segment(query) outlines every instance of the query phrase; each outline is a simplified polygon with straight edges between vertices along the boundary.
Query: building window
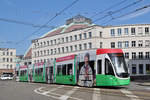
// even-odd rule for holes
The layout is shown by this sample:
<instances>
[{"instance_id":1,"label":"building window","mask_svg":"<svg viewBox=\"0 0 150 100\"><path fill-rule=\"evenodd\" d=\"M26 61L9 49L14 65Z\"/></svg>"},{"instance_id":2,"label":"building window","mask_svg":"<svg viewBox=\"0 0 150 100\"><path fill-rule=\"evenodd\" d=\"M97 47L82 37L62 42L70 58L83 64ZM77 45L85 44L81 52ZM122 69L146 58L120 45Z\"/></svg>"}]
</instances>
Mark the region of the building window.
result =
<instances>
[{"instance_id":1,"label":"building window","mask_svg":"<svg viewBox=\"0 0 150 100\"><path fill-rule=\"evenodd\" d=\"M77 40L77 35L74 36L75 40Z\"/></svg>"},{"instance_id":2,"label":"building window","mask_svg":"<svg viewBox=\"0 0 150 100\"><path fill-rule=\"evenodd\" d=\"M40 51L42 57L43 54L43 53L44 52Z\"/></svg>"},{"instance_id":3,"label":"building window","mask_svg":"<svg viewBox=\"0 0 150 100\"><path fill-rule=\"evenodd\" d=\"M128 28L124 28L125 35L128 35L129 33Z\"/></svg>"},{"instance_id":4,"label":"building window","mask_svg":"<svg viewBox=\"0 0 150 100\"><path fill-rule=\"evenodd\" d=\"M129 59L129 53L127 51L125 54L125 58Z\"/></svg>"},{"instance_id":5,"label":"building window","mask_svg":"<svg viewBox=\"0 0 150 100\"><path fill-rule=\"evenodd\" d=\"M53 49L51 49L51 55L53 55Z\"/></svg>"},{"instance_id":6,"label":"building window","mask_svg":"<svg viewBox=\"0 0 150 100\"><path fill-rule=\"evenodd\" d=\"M70 51L69 50L67 46L66 48L66 52Z\"/></svg>"},{"instance_id":7,"label":"building window","mask_svg":"<svg viewBox=\"0 0 150 100\"><path fill-rule=\"evenodd\" d=\"M46 46L46 42L44 40L44 46Z\"/></svg>"},{"instance_id":8,"label":"building window","mask_svg":"<svg viewBox=\"0 0 150 100\"><path fill-rule=\"evenodd\" d=\"M51 40L51 45L53 45L53 40Z\"/></svg>"},{"instance_id":9,"label":"building window","mask_svg":"<svg viewBox=\"0 0 150 100\"><path fill-rule=\"evenodd\" d=\"M146 64L146 74L150 74L150 64Z\"/></svg>"},{"instance_id":10,"label":"building window","mask_svg":"<svg viewBox=\"0 0 150 100\"><path fill-rule=\"evenodd\" d=\"M128 48L129 46L129 41L125 41L125 48Z\"/></svg>"},{"instance_id":11,"label":"building window","mask_svg":"<svg viewBox=\"0 0 150 100\"><path fill-rule=\"evenodd\" d=\"M7 69L9 69L9 65L7 65Z\"/></svg>"},{"instance_id":12,"label":"building window","mask_svg":"<svg viewBox=\"0 0 150 100\"><path fill-rule=\"evenodd\" d=\"M79 34L79 38L81 41L82 37L82 34Z\"/></svg>"},{"instance_id":13,"label":"building window","mask_svg":"<svg viewBox=\"0 0 150 100\"><path fill-rule=\"evenodd\" d=\"M142 27L138 27L138 34L141 35L143 34L143 28Z\"/></svg>"},{"instance_id":14,"label":"building window","mask_svg":"<svg viewBox=\"0 0 150 100\"><path fill-rule=\"evenodd\" d=\"M132 59L136 59L136 52L132 52Z\"/></svg>"},{"instance_id":15,"label":"building window","mask_svg":"<svg viewBox=\"0 0 150 100\"><path fill-rule=\"evenodd\" d=\"M47 41L47 45L49 46L49 41Z\"/></svg>"},{"instance_id":16,"label":"building window","mask_svg":"<svg viewBox=\"0 0 150 100\"><path fill-rule=\"evenodd\" d=\"M122 42L119 41L118 44L118 48L122 48Z\"/></svg>"},{"instance_id":17,"label":"building window","mask_svg":"<svg viewBox=\"0 0 150 100\"><path fill-rule=\"evenodd\" d=\"M131 35L135 35L135 28L131 28Z\"/></svg>"},{"instance_id":18,"label":"building window","mask_svg":"<svg viewBox=\"0 0 150 100\"><path fill-rule=\"evenodd\" d=\"M145 57L147 59L149 59L150 57L150 52L146 52Z\"/></svg>"},{"instance_id":19,"label":"building window","mask_svg":"<svg viewBox=\"0 0 150 100\"><path fill-rule=\"evenodd\" d=\"M70 36L70 41L72 41L72 36Z\"/></svg>"},{"instance_id":20,"label":"building window","mask_svg":"<svg viewBox=\"0 0 150 100\"><path fill-rule=\"evenodd\" d=\"M139 74L143 74L143 64L139 64Z\"/></svg>"},{"instance_id":21,"label":"building window","mask_svg":"<svg viewBox=\"0 0 150 100\"><path fill-rule=\"evenodd\" d=\"M68 37L66 37L66 42L68 42Z\"/></svg>"},{"instance_id":22,"label":"building window","mask_svg":"<svg viewBox=\"0 0 150 100\"><path fill-rule=\"evenodd\" d=\"M12 65L10 65L10 69L12 69Z\"/></svg>"},{"instance_id":23,"label":"building window","mask_svg":"<svg viewBox=\"0 0 150 100\"><path fill-rule=\"evenodd\" d=\"M10 58L10 62L12 62L12 58Z\"/></svg>"},{"instance_id":24,"label":"building window","mask_svg":"<svg viewBox=\"0 0 150 100\"><path fill-rule=\"evenodd\" d=\"M10 52L11 57L13 54L13 52Z\"/></svg>"},{"instance_id":25,"label":"building window","mask_svg":"<svg viewBox=\"0 0 150 100\"><path fill-rule=\"evenodd\" d=\"M7 57L9 54L9 52L7 52Z\"/></svg>"},{"instance_id":26,"label":"building window","mask_svg":"<svg viewBox=\"0 0 150 100\"><path fill-rule=\"evenodd\" d=\"M132 41L131 45L132 43L132 47L136 47L136 41Z\"/></svg>"},{"instance_id":27,"label":"building window","mask_svg":"<svg viewBox=\"0 0 150 100\"><path fill-rule=\"evenodd\" d=\"M100 48L102 48L103 42L100 42Z\"/></svg>"},{"instance_id":28,"label":"building window","mask_svg":"<svg viewBox=\"0 0 150 100\"><path fill-rule=\"evenodd\" d=\"M143 40L139 40L138 43L138 47L142 47L143 45Z\"/></svg>"},{"instance_id":29,"label":"building window","mask_svg":"<svg viewBox=\"0 0 150 100\"><path fill-rule=\"evenodd\" d=\"M70 50L72 53L73 49L73 46L70 46Z\"/></svg>"},{"instance_id":30,"label":"building window","mask_svg":"<svg viewBox=\"0 0 150 100\"><path fill-rule=\"evenodd\" d=\"M99 34L100 36L101 37L102 37L102 33L101 30Z\"/></svg>"},{"instance_id":31,"label":"building window","mask_svg":"<svg viewBox=\"0 0 150 100\"><path fill-rule=\"evenodd\" d=\"M5 52L3 52L3 55L5 55Z\"/></svg>"},{"instance_id":32,"label":"building window","mask_svg":"<svg viewBox=\"0 0 150 100\"><path fill-rule=\"evenodd\" d=\"M44 55L46 55L46 50L44 50Z\"/></svg>"},{"instance_id":33,"label":"building window","mask_svg":"<svg viewBox=\"0 0 150 100\"><path fill-rule=\"evenodd\" d=\"M122 35L122 33L121 28L119 28L117 29L118 33L118 36Z\"/></svg>"},{"instance_id":34,"label":"building window","mask_svg":"<svg viewBox=\"0 0 150 100\"><path fill-rule=\"evenodd\" d=\"M34 57L36 57L36 52L34 52Z\"/></svg>"},{"instance_id":35,"label":"building window","mask_svg":"<svg viewBox=\"0 0 150 100\"><path fill-rule=\"evenodd\" d=\"M89 38L92 38L92 32L89 32Z\"/></svg>"},{"instance_id":36,"label":"building window","mask_svg":"<svg viewBox=\"0 0 150 100\"><path fill-rule=\"evenodd\" d=\"M64 43L64 38L62 38L62 43Z\"/></svg>"},{"instance_id":37,"label":"building window","mask_svg":"<svg viewBox=\"0 0 150 100\"><path fill-rule=\"evenodd\" d=\"M139 52L139 59L143 59L143 52Z\"/></svg>"},{"instance_id":38,"label":"building window","mask_svg":"<svg viewBox=\"0 0 150 100\"><path fill-rule=\"evenodd\" d=\"M40 53L39 55L39 51L37 51L38 57L39 57Z\"/></svg>"},{"instance_id":39,"label":"building window","mask_svg":"<svg viewBox=\"0 0 150 100\"><path fill-rule=\"evenodd\" d=\"M115 36L115 30L113 29L111 29L111 36Z\"/></svg>"},{"instance_id":40,"label":"building window","mask_svg":"<svg viewBox=\"0 0 150 100\"><path fill-rule=\"evenodd\" d=\"M62 47L62 53L64 53L64 47Z\"/></svg>"},{"instance_id":41,"label":"building window","mask_svg":"<svg viewBox=\"0 0 150 100\"><path fill-rule=\"evenodd\" d=\"M79 50L82 50L82 46L83 45L79 44Z\"/></svg>"},{"instance_id":42,"label":"building window","mask_svg":"<svg viewBox=\"0 0 150 100\"><path fill-rule=\"evenodd\" d=\"M3 62L5 62L5 58L3 58Z\"/></svg>"},{"instance_id":43,"label":"building window","mask_svg":"<svg viewBox=\"0 0 150 100\"><path fill-rule=\"evenodd\" d=\"M56 54L56 47L54 50L54 54Z\"/></svg>"},{"instance_id":44,"label":"building window","mask_svg":"<svg viewBox=\"0 0 150 100\"><path fill-rule=\"evenodd\" d=\"M146 35L149 34L149 27L145 27L145 33Z\"/></svg>"},{"instance_id":45,"label":"building window","mask_svg":"<svg viewBox=\"0 0 150 100\"><path fill-rule=\"evenodd\" d=\"M111 42L111 48L115 48L115 42Z\"/></svg>"},{"instance_id":46,"label":"building window","mask_svg":"<svg viewBox=\"0 0 150 100\"><path fill-rule=\"evenodd\" d=\"M87 44L85 42L84 44L84 48L86 51L87 47Z\"/></svg>"},{"instance_id":47,"label":"building window","mask_svg":"<svg viewBox=\"0 0 150 100\"><path fill-rule=\"evenodd\" d=\"M77 51L77 45L75 45L75 51Z\"/></svg>"},{"instance_id":48,"label":"building window","mask_svg":"<svg viewBox=\"0 0 150 100\"><path fill-rule=\"evenodd\" d=\"M57 43L55 38L54 40L54 44L56 44Z\"/></svg>"},{"instance_id":49,"label":"building window","mask_svg":"<svg viewBox=\"0 0 150 100\"><path fill-rule=\"evenodd\" d=\"M58 48L58 53L60 53L60 48Z\"/></svg>"},{"instance_id":50,"label":"building window","mask_svg":"<svg viewBox=\"0 0 150 100\"><path fill-rule=\"evenodd\" d=\"M136 74L136 64L132 64L132 74Z\"/></svg>"},{"instance_id":51,"label":"building window","mask_svg":"<svg viewBox=\"0 0 150 100\"><path fill-rule=\"evenodd\" d=\"M145 40L145 47L150 47L150 40Z\"/></svg>"},{"instance_id":52,"label":"building window","mask_svg":"<svg viewBox=\"0 0 150 100\"><path fill-rule=\"evenodd\" d=\"M49 48L47 51L47 55L49 55Z\"/></svg>"},{"instance_id":53,"label":"building window","mask_svg":"<svg viewBox=\"0 0 150 100\"><path fill-rule=\"evenodd\" d=\"M41 43L41 48L42 46L42 41Z\"/></svg>"},{"instance_id":54,"label":"building window","mask_svg":"<svg viewBox=\"0 0 150 100\"><path fill-rule=\"evenodd\" d=\"M92 43L91 42L87 43L89 44L89 49L93 48L92 47Z\"/></svg>"},{"instance_id":55,"label":"building window","mask_svg":"<svg viewBox=\"0 0 150 100\"><path fill-rule=\"evenodd\" d=\"M7 58L7 62L9 62L9 58Z\"/></svg>"},{"instance_id":56,"label":"building window","mask_svg":"<svg viewBox=\"0 0 150 100\"><path fill-rule=\"evenodd\" d=\"M86 33L84 33L84 39L88 38L87 37Z\"/></svg>"}]
</instances>

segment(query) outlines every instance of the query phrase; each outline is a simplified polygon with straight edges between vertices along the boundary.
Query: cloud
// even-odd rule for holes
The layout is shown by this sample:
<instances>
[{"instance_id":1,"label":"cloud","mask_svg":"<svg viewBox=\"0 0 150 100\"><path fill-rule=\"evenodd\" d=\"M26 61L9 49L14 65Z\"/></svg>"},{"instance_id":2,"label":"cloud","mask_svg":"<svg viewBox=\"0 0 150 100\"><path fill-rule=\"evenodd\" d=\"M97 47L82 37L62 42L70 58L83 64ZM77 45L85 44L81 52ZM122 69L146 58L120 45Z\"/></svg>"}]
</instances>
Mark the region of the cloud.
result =
<instances>
[{"instance_id":1,"label":"cloud","mask_svg":"<svg viewBox=\"0 0 150 100\"><path fill-rule=\"evenodd\" d=\"M147 9L144 9L135 13L130 14L124 17L120 18L120 20L126 20L134 18L148 13L149 11L150 13L150 8L145 8Z\"/></svg>"}]
</instances>

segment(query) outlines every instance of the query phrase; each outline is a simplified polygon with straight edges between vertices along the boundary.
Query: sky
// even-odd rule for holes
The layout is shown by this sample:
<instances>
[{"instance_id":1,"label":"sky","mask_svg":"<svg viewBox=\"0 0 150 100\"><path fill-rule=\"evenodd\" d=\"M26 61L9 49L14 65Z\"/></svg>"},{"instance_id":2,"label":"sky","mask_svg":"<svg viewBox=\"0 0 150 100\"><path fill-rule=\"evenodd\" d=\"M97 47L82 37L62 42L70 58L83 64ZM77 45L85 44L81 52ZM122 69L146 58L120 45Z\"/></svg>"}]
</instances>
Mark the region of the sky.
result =
<instances>
[{"instance_id":1,"label":"sky","mask_svg":"<svg viewBox=\"0 0 150 100\"><path fill-rule=\"evenodd\" d=\"M23 55L27 51L31 44L31 40L38 38L54 28L54 27L58 27L64 25L66 20L70 18L79 14L92 19L93 23L95 24L104 26L109 25L114 25L135 24L150 24L150 7L145 8L133 13L128 13L134 11L147 5L150 5L150 0L79 0L73 5L67 9L57 16L46 25L48 27L44 27L39 30L38 29L40 28L35 26L41 26L45 24L46 23L63 9L68 6L73 2L76 0L0 0L0 48L15 48L17 53L17 55ZM127 6L129 5L131 5L130 6L122 10L121 9ZM133 3L137 1L139 1L138 3L134 4ZM37 31L33 36L32 33L36 31ZM118 17L122 15L125 15L121 17ZM115 11L119 11L115 13L114 14Z\"/></svg>"}]
</instances>

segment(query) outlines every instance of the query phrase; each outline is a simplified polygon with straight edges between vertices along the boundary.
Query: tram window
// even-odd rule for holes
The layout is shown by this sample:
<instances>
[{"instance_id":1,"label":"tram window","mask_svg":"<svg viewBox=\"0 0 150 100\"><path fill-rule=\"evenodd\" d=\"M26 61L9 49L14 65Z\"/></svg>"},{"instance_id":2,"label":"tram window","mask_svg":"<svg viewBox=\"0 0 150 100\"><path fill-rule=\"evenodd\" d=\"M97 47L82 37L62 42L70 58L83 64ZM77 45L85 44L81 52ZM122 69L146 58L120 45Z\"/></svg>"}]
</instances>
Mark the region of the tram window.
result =
<instances>
[{"instance_id":1,"label":"tram window","mask_svg":"<svg viewBox=\"0 0 150 100\"><path fill-rule=\"evenodd\" d=\"M20 73L21 77L23 74L22 70Z\"/></svg>"},{"instance_id":2,"label":"tram window","mask_svg":"<svg viewBox=\"0 0 150 100\"><path fill-rule=\"evenodd\" d=\"M38 69L35 69L35 73L38 74Z\"/></svg>"},{"instance_id":3,"label":"tram window","mask_svg":"<svg viewBox=\"0 0 150 100\"><path fill-rule=\"evenodd\" d=\"M61 65L58 65L57 68L57 75L61 75L62 71L61 73Z\"/></svg>"},{"instance_id":4,"label":"tram window","mask_svg":"<svg viewBox=\"0 0 150 100\"><path fill-rule=\"evenodd\" d=\"M26 70L24 70L24 76L26 74Z\"/></svg>"},{"instance_id":5,"label":"tram window","mask_svg":"<svg viewBox=\"0 0 150 100\"><path fill-rule=\"evenodd\" d=\"M107 59L105 59L105 74L108 75L114 75L113 69L111 64L109 60Z\"/></svg>"},{"instance_id":6,"label":"tram window","mask_svg":"<svg viewBox=\"0 0 150 100\"><path fill-rule=\"evenodd\" d=\"M38 71L38 75L41 75L43 72L43 68L39 68Z\"/></svg>"},{"instance_id":7,"label":"tram window","mask_svg":"<svg viewBox=\"0 0 150 100\"><path fill-rule=\"evenodd\" d=\"M62 65L62 75L66 75L66 65Z\"/></svg>"},{"instance_id":8,"label":"tram window","mask_svg":"<svg viewBox=\"0 0 150 100\"><path fill-rule=\"evenodd\" d=\"M97 65L97 74L101 74L102 72L101 73L102 67L102 60L98 60Z\"/></svg>"},{"instance_id":9,"label":"tram window","mask_svg":"<svg viewBox=\"0 0 150 100\"><path fill-rule=\"evenodd\" d=\"M67 67L68 65L67 70L67 75L72 75L73 74L72 71L72 64L68 64Z\"/></svg>"}]
</instances>

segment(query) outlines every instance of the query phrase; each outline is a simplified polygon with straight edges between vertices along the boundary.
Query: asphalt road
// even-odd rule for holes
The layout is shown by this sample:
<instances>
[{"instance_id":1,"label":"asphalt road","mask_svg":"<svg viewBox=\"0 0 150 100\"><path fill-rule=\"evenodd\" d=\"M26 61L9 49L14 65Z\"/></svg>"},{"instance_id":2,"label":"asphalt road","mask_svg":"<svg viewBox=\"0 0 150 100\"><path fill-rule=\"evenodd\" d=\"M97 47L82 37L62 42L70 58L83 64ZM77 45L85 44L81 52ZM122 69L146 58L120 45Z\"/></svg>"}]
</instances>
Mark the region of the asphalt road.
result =
<instances>
[{"instance_id":1,"label":"asphalt road","mask_svg":"<svg viewBox=\"0 0 150 100\"><path fill-rule=\"evenodd\" d=\"M150 100L150 94L149 96L150 89L146 89L150 87L149 86L147 87L143 86L143 87L135 83L133 83L129 86L121 87L99 87L89 88L74 86L65 85L51 84L32 83L21 82L9 81L0 81L0 100Z\"/></svg>"}]
</instances>

